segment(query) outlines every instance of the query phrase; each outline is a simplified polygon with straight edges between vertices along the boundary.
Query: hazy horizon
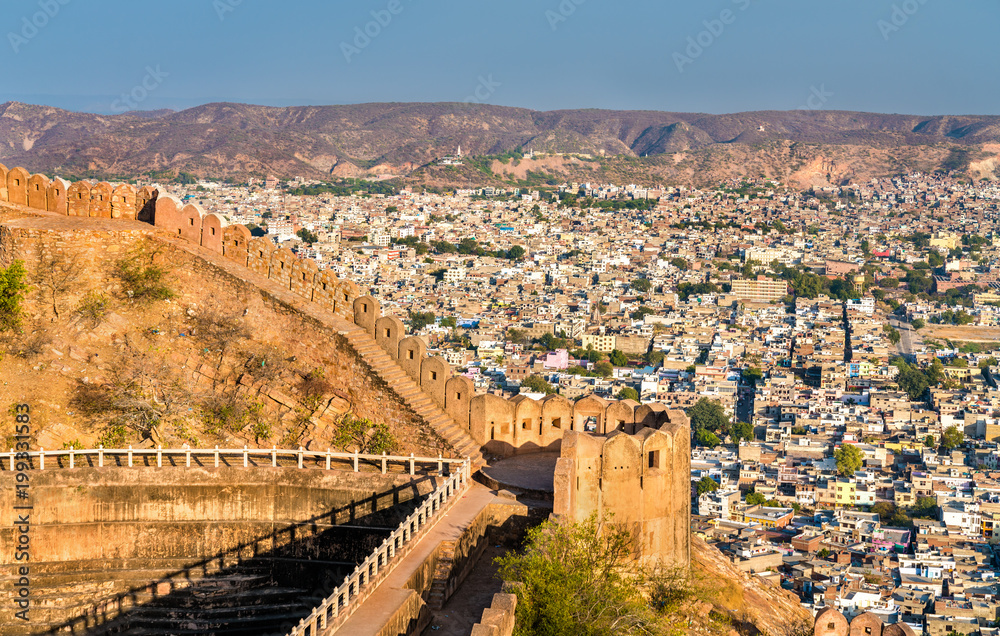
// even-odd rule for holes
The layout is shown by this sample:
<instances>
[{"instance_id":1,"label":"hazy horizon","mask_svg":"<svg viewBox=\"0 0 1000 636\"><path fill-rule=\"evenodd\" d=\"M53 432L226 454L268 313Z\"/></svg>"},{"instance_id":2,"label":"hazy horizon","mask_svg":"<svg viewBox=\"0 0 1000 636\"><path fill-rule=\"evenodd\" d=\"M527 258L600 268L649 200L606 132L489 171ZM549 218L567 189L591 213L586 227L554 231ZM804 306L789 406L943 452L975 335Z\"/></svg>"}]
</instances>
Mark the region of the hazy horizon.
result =
<instances>
[{"instance_id":1,"label":"hazy horizon","mask_svg":"<svg viewBox=\"0 0 1000 636\"><path fill-rule=\"evenodd\" d=\"M168 5L107 0L97 11L75 0L17 0L9 4L5 46L0 57L8 76L0 100L43 104L75 111L109 114L133 110L185 109L218 101L274 106L467 101L546 111L589 108L720 114L772 110L835 110L890 114L1000 114L1000 86L986 79L997 76L1000 64L989 48L997 3L973 0L958 6L926 0L848 0L832 5L776 0L714 0L696 5L635 0L625 5L589 0L514 0L498 5L443 0L430 6L403 0L375 0L344 6L301 0L275 5L239 0L178 0Z\"/></svg>"}]
</instances>

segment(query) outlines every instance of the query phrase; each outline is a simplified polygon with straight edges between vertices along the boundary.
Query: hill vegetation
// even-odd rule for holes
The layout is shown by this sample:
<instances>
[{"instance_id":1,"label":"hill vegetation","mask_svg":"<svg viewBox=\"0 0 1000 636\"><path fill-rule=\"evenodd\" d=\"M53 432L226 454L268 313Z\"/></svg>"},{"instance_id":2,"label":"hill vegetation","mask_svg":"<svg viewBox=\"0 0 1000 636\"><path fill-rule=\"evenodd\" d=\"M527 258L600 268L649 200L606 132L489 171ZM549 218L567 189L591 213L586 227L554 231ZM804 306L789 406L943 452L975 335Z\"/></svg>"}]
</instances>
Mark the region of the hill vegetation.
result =
<instances>
[{"instance_id":1,"label":"hill vegetation","mask_svg":"<svg viewBox=\"0 0 1000 636\"><path fill-rule=\"evenodd\" d=\"M239 179L272 174L283 177L405 179L412 183L453 186L511 183L529 187L572 179L644 183L715 183L730 178L764 175L805 185L844 182L913 170L962 172L974 176L992 176L1000 140L1000 118L892 115L837 111L768 111L718 115L640 111L574 110L544 112L498 106L445 103L406 103L276 108L230 103L209 104L179 112L133 113L103 116L12 102L0 105L0 162L25 166L33 171L66 176L130 179L143 174L157 181L189 176ZM437 165L437 160L453 153L460 145L467 154L463 165ZM544 154L524 159L528 150Z\"/></svg>"}]
</instances>

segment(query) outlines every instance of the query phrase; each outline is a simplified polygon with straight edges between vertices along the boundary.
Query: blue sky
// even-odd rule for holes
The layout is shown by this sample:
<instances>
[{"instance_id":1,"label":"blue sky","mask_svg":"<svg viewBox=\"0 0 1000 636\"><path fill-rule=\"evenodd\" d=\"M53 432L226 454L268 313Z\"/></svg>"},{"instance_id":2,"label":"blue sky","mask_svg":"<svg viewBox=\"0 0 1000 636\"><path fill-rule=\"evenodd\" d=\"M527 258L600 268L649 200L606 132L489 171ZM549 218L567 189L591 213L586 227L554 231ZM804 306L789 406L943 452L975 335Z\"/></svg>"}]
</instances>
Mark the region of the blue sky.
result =
<instances>
[{"instance_id":1,"label":"blue sky","mask_svg":"<svg viewBox=\"0 0 1000 636\"><path fill-rule=\"evenodd\" d=\"M130 109L183 108L218 100L272 105L335 104L390 101L475 101L543 110L566 108L610 108L721 113L753 110L811 108L921 114L1000 114L1000 61L995 44L1000 5L996 0L825 0L701 0L692 3L667 0L361 0L352 1L152 0L6 0L0 47L0 101L16 100L104 114Z\"/></svg>"}]
</instances>

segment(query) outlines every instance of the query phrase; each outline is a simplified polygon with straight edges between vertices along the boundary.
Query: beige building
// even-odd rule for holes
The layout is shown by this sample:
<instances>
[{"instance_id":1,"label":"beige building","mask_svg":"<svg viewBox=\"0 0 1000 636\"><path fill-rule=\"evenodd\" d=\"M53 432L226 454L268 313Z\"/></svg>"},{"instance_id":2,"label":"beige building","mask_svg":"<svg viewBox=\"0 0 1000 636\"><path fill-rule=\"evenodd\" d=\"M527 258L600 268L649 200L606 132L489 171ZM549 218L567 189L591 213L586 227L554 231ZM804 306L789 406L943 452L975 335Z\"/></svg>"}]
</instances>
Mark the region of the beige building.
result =
<instances>
[{"instance_id":1,"label":"beige building","mask_svg":"<svg viewBox=\"0 0 1000 636\"><path fill-rule=\"evenodd\" d=\"M788 294L788 287L785 281L769 279L759 275L756 280L750 279L741 279L733 281L731 293L739 299L757 302L769 302L775 300L779 300Z\"/></svg>"},{"instance_id":2,"label":"beige building","mask_svg":"<svg viewBox=\"0 0 1000 636\"><path fill-rule=\"evenodd\" d=\"M592 347L594 350L606 353L612 352L616 347L616 336L612 335L594 334L584 334L582 337L582 345L584 349Z\"/></svg>"}]
</instances>

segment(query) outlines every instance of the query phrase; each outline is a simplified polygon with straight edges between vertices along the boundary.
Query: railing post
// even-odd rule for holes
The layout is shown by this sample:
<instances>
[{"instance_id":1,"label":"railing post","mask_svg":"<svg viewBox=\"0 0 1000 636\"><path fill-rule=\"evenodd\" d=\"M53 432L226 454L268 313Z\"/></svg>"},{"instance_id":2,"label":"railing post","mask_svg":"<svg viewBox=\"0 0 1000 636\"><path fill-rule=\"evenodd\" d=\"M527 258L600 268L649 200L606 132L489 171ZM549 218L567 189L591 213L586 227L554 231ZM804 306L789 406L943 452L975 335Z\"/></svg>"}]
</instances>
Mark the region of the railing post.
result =
<instances>
[{"instance_id":1,"label":"railing post","mask_svg":"<svg viewBox=\"0 0 1000 636\"><path fill-rule=\"evenodd\" d=\"M44 448L39 447L39 451L40 465L40 470L44 470L45 468L45 457Z\"/></svg>"},{"instance_id":2,"label":"railing post","mask_svg":"<svg viewBox=\"0 0 1000 636\"><path fill-rule=\"evenodd\" d=\"M415 474L415 465L414 454L412 453L410 454L409 463L409 473L411 476Z\"/></svg>"},{"instance_id":3,"label":"railing post","mask_svg":"<svg viewBox=\"0 0 1000 636\"><path fill-rule=\"evenodd\" d=\"M219 449L218 445L215 445L214 452L214 465L217 469L218 468L220 463L220 458Z\"/></svg>"},{"instance_id":4,"label":"railing post","mask_svg":"<svg viewBox=\"0 0 1000 636\"><path fill-rule=\"evenodd\" d=\"M353 468L354 472L358 472L359 470L359 460L358 453L356 450L353 455Z\"/></svg>"},{"instance_id":5,"label":"railing post","mask_svg":"<svg viewBox=\"0 0 1000 636\"><path fill-rule=\"evenodd\" d=\"M303 469L303 455L304 449L300 446L297 453L297 465L299 469Z\"/></svg>"},{"instance_id":6,"label":"railing post","mask_svg":"<svg viewBox=\"0 0 1000 636\"><path fill-rule=\"evenodd\" d=\"M386 474L387 472L387 454L384 450L381 462L381 470L382 474Z\"/></svg>"},{"instance_id":7,"label":"railing post","mask_svg":"<svg viewBox=\"0 0 1000 636\"><path fill-rule=\"evenodd\" d=\"M73 469L75 464L74 460L75 450L71 448L70 450L69 448L69 468Z\"/></svg>"},{"instance_id":8,"label":"railing post","mask_svg":"<svg viewBox=\"0 0 1000 636\"><path fill-rule=\"evenodd\" d=\"M185 457L186 467L191 467L191 450L189 445L185 443Z\"/></svg>"},{"instance_id":9,"label":"railing post","mask_svg":"<svg viewBox=\"0 0 1000 636\"><path fill-rule=\"evenodd\" d=\"M158 468L162 467L162 445L158 445L157 448L157 466Z\"/></svg>"},{"instance_id":10,"label":"railing post","mask_svg":"<svg viewBox=\"0 0 1000 636\"><path fill-rule=\"evenodd\" d=\"M277 467L277 457L276 446L272 446L272 467Z\"/></svg>"},{"instance_id":11,"label":"railing post","mask_svg":"<svg viewBox=\"0 0 1000 636\"><path fill-rule=\"evenodd\" d=\"M243 467L246 468L248 467L248 449L247 445L244 445L243 452Z\"/></svg>"},{"instance_id":12,"label":"railing post","mask_svg":"<svg viewBox=\"0 0 1000 636\"><path fill-rule=\"evenodd\" d=\"M99 445L98 452L98 467L103 467L104 463L104 452L103 445Z\"/></svg>"},{"instance_id":13,"label":"railing post","mask_svg":"<svg viewBox=\"0 0 1000 636\"><path fill-rule=\"evenodd\" d=\"M131 445L129 445L128 450L127 457L128 463L128 467L133 467L133 449Z\"/></svg>"},{"instance_id":14,"label":"railing post","mask_svg":"<svg viewBox=\"0 0 1000 636\"><path fill-rule=\"evenodd\" d=\"M443 460L442 455L439 451L437 467L438 474L439 476L443 475Z\"/></svg>"},{"instance_id":15,"label":"railing post","mask_svg":"<svg viewBox=\"0 0 1000 636\"><path fill-rule=\"evenodd\" d=\"M10 451L9 466L9 471L15 471L15 451L12 447Z\"/></svg>"}]
</instances>

